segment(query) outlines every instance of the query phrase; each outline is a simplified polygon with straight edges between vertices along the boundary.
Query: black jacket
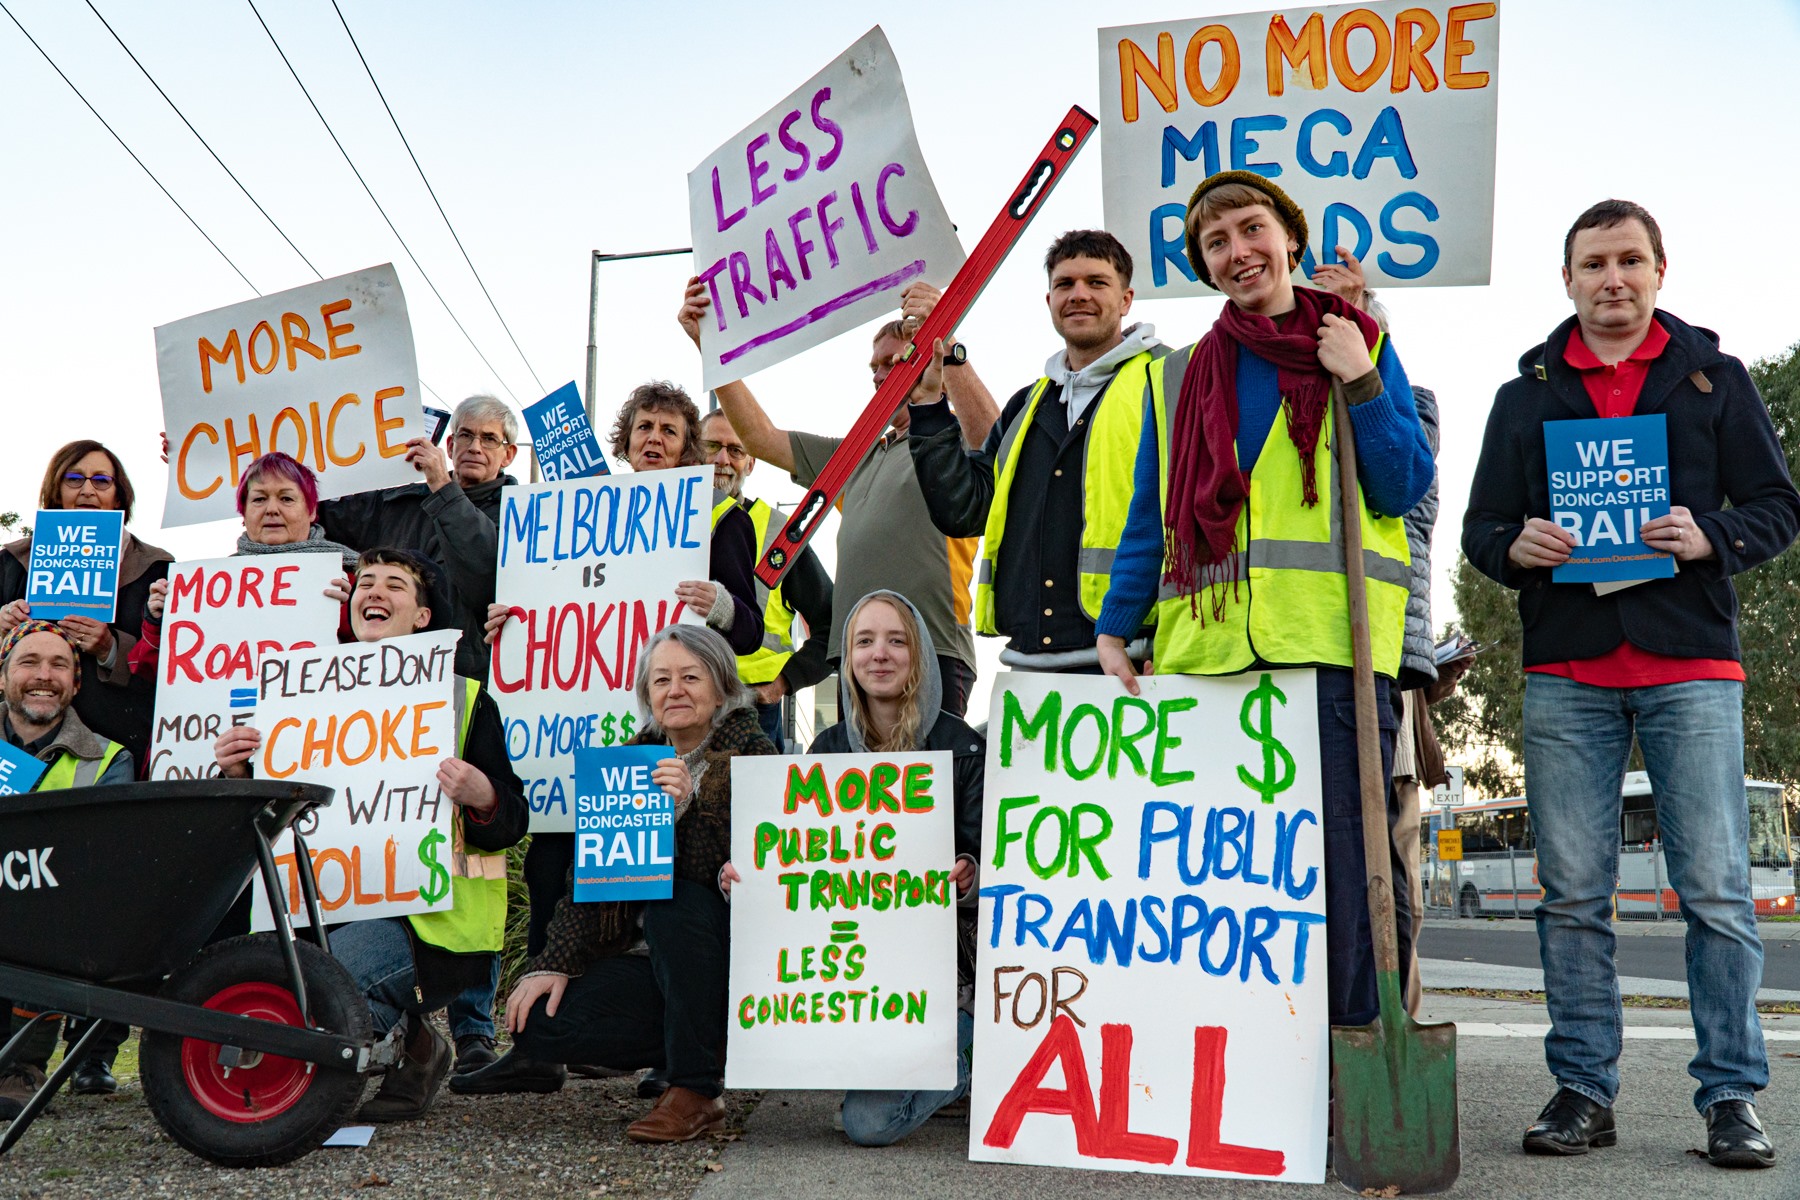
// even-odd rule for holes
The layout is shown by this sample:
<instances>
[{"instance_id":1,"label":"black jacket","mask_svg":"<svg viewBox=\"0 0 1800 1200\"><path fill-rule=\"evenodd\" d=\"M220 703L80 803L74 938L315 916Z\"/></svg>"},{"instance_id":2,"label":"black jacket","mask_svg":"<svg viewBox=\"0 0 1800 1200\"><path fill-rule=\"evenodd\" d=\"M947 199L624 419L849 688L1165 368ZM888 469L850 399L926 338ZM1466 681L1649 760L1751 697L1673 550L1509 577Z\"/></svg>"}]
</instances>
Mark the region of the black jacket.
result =
<instances>
[{"instance_id":1,"label":"black jacket","mask_svg":"<svg viewBox=\"0 0 1800 1200\"><path fill-rule=\"evenodd\" d=\"M496 792L498 803L481 822L465 815L463 830L466 842L480 851L492 853L507 849L519 842L526 834L529 820L529 806L507 751L501 717L496 703L485 688L478 693L467 740L460 757L485 774Z\"/></svg>"},{"instance_id":2,"label":"black jacket","mask_svg":"<svg viewBox=\"0 0 1800 1200\"><path fill-rule=\"evenodd\" d=\"M1672 504L1688 508L1715 548L1716 558L1679 564L1678 574L1599 597L1589 584L1553 584L1550 569L1521 569L1506 556L1528 517L1550 518L1543 426L1546 421L1596 418L1596 412L1578 373L1562 357L1577 318L1571 317L1519 361L1520 376L1501 386L1491 410L1464 520L1462 548L1477 570L1518 591L1525 667L1577 660L1609 653L1627 638L1638 648L1669 656L1738 660L1737 599L1730 578L1785 551L1800 530L1800 501L1766 407L1741 361L1718 350L1717 335L1660 311L1656 315L1671 339L1650 368L1635 413L1667 415Z\"/></svg>"},{"instance_id":3,"label":"black jacket","mask_svg":"<svg viewBox=\"0 0 1800 1200\"><path fill-rule=\"evenodd\" d=\"M824 680L831 670L827 655L832 624L833 582L811 547L806 546L783 578L781 587L785 603L805 620L808 630L806 639L787 660L779 674L790 695Z\"/></svg>"},{"instance_id":4,"label":"black jacket","mask_svg":"<svg viewBox=\"0 0 1800 1200\"><path fill-rule=\"evenodd\" d=\"M518 481L504 473L488 483L465 489L454 478L435 494L423 483L360 493L319 502L317 518L328 537L360 552L380 547L406 548L428 556L443 567L453 610L448 624L462 632L455 659L456 673L486 682L489 674L489 648L483 641L487 607L495 598L501 489Z\"/></svg>"},{"instance_id":5,"label":"black jacket","mask_svg":"<svg viewBox=\"0 0 1800 1200\"><path fill-rule=\"evenodd\" d=\"M952 751L953 757L953 777L955 845L957 855L967 854L979 861L981 850L982 814L985 765L985 741L982 735L953 713L941 712L920 749ZM808 749L811 754L844 753L851 752L846 723L840 722L821 731Z\"/></svg>"}]
</instances>

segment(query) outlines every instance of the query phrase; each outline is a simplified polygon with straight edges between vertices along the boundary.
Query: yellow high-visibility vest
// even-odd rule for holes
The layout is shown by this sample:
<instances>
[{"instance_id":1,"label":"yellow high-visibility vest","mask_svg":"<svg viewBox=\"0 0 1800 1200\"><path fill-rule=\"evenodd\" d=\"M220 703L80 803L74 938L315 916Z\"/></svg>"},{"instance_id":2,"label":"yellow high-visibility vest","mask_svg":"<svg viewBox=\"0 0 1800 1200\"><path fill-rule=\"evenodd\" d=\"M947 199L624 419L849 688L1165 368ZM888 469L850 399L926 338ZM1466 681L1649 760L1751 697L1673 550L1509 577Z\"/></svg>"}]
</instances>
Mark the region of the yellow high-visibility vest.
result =
<instances>
[{"instance_id":1,"label":"yellow high-visibility vest","mask_svg":"<svg viewBox=\"0 0 1800 1200\"><path fill-rule=\"evenodd\" d=\"M743 682L753 685L773 682L796 650L791 636L796 612L786 603L780 586L770 589L758 578L756 582L756 593L763 610L763 634L761 646L751 654L737 656L738 674ZM765 553L785 524L785 515L765 501L759 499L748 502L747 512L753 524L759 558ZM715 527L730 503L714 510L713 523ZM783 520L772 520L781 515Z\"/></svg>"},{"instance_id":2,"label":"yellow high-visibility vest","mask_svg":"<svg viewBox=\"0 0 1800 1200\"><path fill-rule=\"evenodd\" d=\"M407 920L422 941L459 954L501 950L503 945L507 900L507 870L505 853L485 853L468 849L464 839L461 808L455 813L449 863L452 904L445 909L408 916ZM477 680L458 677L454 705L458 757L463 756L481 684Z\"/></svg>"}]
</instances>

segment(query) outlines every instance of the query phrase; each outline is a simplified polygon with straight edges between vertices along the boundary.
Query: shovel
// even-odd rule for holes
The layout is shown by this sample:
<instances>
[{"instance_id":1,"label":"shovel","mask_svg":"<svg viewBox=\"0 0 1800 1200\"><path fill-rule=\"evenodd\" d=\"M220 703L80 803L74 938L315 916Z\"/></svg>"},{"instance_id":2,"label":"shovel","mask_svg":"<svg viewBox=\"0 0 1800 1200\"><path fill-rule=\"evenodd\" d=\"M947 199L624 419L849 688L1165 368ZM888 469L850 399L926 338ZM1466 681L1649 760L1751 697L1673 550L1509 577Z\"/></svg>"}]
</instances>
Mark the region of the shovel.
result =
<instances>
[{"instance_id":1,"label":"shovel","mask_svg":"<svg viewBox=\"0 0 1800 1200\"><path fill-rule=\"evenodd\" d=\"M1454 1025L1416 1023L1405 1010L1398 958L1389 836L1373 672L1354 436L1342 390L1334 383L1334 404L1352 642L1357 747L1368 902L1377 973L1379 1016L1366 1026L1334 1026L1331 1031L1335 1171L1351 1191L1396 1194L1436 1193L1450 1188L1460 1173L1460 1154Z\"/></svg>"}]
</instances>

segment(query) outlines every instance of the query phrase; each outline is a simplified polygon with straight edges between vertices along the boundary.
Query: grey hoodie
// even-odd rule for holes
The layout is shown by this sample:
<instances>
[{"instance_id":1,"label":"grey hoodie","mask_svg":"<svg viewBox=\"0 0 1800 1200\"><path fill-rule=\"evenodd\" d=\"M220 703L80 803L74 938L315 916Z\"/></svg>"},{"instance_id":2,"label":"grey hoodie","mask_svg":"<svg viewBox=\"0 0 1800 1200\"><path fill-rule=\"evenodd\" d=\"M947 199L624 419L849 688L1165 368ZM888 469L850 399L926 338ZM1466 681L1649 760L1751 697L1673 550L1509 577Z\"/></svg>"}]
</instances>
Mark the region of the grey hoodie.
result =
<instances>
[{"instance_id":1,"label":"grey hoodie","mask_svg":"<svg viewBox=\"0 0 1800 1200\"><path fill-rule=\"evenodd\" d=\"M872 600L883 599L905 606L915 619L920 643L916 651L922 667L918 698L919 712L918 734L920 741L919 749L936 724L942 708L942 686L935 648L923 616L907 597L889 590L876 590L857 601L845 618L843 625L845 633L844 659L840 668L840 712L849 742L850 752L870 753L864 731L859 723L850 693L854 683L850 660L849 632L860 609Z\"/></svg>"},{"instance_id":2,"label":"grey hoodie","mask_svg":"<svg viewBox=\"0 0 1800 1200\"><path fill-rule=\"evenodd\" d=\"M1122 343L1078 371L1071 371L1066 360L1066 350L1054 353L1045 363L1045 377L1061 387L1071 423L1080 416L1110 382L1119 364L1138 353L1162 344L1155 334L1154 326L1148 323L1137 323L1124 330Z\"/></svg>"}]
</instances>

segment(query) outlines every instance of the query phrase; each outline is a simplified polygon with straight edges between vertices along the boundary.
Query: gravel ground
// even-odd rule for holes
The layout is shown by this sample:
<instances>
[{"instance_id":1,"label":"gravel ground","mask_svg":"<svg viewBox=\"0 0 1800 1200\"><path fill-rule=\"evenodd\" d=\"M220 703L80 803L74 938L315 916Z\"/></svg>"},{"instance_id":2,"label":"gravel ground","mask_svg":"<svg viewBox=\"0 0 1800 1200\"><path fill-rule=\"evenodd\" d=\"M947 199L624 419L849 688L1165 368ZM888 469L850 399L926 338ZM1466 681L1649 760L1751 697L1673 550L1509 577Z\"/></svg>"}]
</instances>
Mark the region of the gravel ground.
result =
<instances>
[{"instance_id":1,"label":"gravel ground","mask_svg":"<svg viewBox=\"0 0 1800 1200\"><path fill-rule=\"evenodd\" d=\"M0 1162L0 1198L108 1197L117 1200L255 1195L260 1200L350 1196L396 1200L502 1195L508 1198L618 1196L688 1198L709 1173L725 1169L719 1157L757 1101L758 1093L727 1093L727 1130L709 1139L677 1146L641 1147L626 1141L623 1129L653 1105L635 1095L635 1079L571 1080L559 1094L461 1098L446 1090L423 1121L378 1127L366 1149L321 1149L286 1167L251 1171L219 1169L187 1153L164 1135L149 1113L135 1078L121 1076L121 1091L114 1097L61 1097Z\"/></svg>"}]
</instances>

